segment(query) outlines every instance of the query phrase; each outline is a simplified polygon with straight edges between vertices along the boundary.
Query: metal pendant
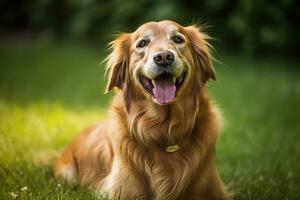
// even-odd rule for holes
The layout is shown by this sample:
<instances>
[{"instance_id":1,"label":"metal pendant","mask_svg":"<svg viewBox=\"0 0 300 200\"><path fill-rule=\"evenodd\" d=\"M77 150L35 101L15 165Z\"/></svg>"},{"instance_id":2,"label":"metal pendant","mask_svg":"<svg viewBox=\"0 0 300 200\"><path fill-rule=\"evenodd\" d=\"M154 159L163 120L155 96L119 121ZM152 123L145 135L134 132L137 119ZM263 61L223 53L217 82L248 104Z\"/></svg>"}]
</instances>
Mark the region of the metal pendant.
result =
<instances>
[{"instance_id":1,"label":"metal pendant","mask_svg":"<svg viewBox=\"0 0 300 200\"><path fill-rule=\"evenodd\" d=\"M175 152L179 150L179 145L175 145L171 146L167 146L165 150L167 152L171 153Z\"/></svg>"}]
</instances>

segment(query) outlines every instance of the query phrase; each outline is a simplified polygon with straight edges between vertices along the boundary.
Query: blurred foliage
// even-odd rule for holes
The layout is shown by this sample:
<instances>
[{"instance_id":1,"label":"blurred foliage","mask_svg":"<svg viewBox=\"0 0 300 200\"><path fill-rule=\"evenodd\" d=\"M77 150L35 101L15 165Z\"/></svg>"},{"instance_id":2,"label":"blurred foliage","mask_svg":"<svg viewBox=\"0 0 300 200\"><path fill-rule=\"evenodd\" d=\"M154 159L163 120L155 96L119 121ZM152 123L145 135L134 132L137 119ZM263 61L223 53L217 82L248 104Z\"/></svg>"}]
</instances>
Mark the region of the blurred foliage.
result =
<instances>
[{"instance_id":1,"label":"blurred foliage","mask_svg":"<svg viewBox=\"0 0 300 200\"><path fill-rule=\"evenodd\" d=\"M209 25L209 34L216 38L216 44L224 49L232 51L242 51L249 54L272 53L278 53L288 55L297 55L300 51L299 27L300 17L300 7L296 0L204 0L200 1L194 0L138 0L63 0L2 0L0 3L0 31L5 32L13 30L28 30L38 32L46 31L52 33L60 38L101 39L105 41L112 39L107 36L116 31L132 31L139 25L147 21L166 19L173 19L185 25L192 23L204 23Z\"/></svg>"}]
</instances>

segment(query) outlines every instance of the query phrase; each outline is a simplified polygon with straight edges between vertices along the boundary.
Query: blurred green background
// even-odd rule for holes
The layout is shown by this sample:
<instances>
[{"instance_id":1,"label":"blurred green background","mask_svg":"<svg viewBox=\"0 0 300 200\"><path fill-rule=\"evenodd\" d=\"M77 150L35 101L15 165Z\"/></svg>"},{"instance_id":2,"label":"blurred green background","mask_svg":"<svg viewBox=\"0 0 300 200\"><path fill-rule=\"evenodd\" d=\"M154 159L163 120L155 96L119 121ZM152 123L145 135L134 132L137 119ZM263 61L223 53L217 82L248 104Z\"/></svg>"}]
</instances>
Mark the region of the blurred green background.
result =
<instances>
[{"instance_id":1,"label":"blurred green background","mask_svg":"<svg viewBox=\"0 0 300 200\"><path fill-rule=\"evenodd\" d=\"M119 31L134 31L137 26L150 20L172 19L184 25L195 23L204 24L207 33L215 39L211 41L216 50L212 53L220 62L215 64L218 81L209 83L209 89L213 98L219 105L225 117L225 127L218 144L217 153L217 161L222 177L231 190L235 192L235 199L268 200L293 200L300 199L300 105L300 61L299 57L300 39L299 25L300 19L299 3L291 0L239 0L172 1L162 0L143 0L139 1L125 0L98 1L94 0L1 0L0 5L0 199L95 199L95 196L84 187L60 184L53 179L50 167L39 166L36 162L56 151L61 151L81 129L106 117L108 105L113 93L104 94L105 81L103 60L107 54L106 44L113 38L112 34Z\"/></svg>"},{"instance_id":2,"label":"blurred green background","mask_svg":"<svg viewBox=\"0 0 300 200\"><path fill-rule=\"evenodd\" d=\"M218 39L217 45L229 51L242 51L248 54L261 54L278 53L286 55L298 55L300 46L299 29L300 14L299 3L295 0L205 0L201 1L191 0L176 0L172 1L164 0L111 0L109 1L99 0L3 0L0 3L0 31L5 34L22 31L31 34L47 34L53 35L62 39L71 38L81 39L100 42L107 41L109 35L114 31L132 31L139 25L147 21L166 19L171 19L179 22L184 25L194 22L203 23L209 25L209 31L213 37Z\"/></svg>"}]
</instances>

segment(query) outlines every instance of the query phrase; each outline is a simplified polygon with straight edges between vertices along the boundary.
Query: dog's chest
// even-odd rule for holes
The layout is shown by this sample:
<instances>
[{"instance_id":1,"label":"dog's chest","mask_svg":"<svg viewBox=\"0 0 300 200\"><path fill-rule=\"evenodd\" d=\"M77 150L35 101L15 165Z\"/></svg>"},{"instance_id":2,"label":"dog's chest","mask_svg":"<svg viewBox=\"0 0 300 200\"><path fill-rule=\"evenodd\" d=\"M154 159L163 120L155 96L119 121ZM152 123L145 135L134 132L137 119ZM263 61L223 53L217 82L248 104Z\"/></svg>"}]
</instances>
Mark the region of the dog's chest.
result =
<instances>
[{"instance_id":1,"label":"dog's chest","mask_svg":"<svg viewBox=\"0 0 300 200\"><path fill-rule=\"evenodd\" d=\"M149 169L148 174L149 184L153 192L157 199L174 199L182 193L188 185L190 181L195 170L196 165L194 160L190 159L185 155L183 155L179 152L169 153L164 152L164 156L152 158L150 165L144 167Z\"/></svg>"}]
</instances>

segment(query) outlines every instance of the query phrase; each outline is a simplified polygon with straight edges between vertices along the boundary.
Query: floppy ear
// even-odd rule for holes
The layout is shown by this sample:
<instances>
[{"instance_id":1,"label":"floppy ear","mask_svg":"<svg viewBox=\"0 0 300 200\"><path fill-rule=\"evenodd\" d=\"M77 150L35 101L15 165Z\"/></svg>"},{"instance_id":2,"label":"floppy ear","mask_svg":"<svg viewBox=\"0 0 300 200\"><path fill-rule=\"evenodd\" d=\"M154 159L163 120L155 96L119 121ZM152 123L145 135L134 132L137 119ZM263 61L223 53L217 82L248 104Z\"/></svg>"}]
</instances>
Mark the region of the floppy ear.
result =
<instances>
[{"instance_id":1,"label":"floppy ear","mask_svg":"<svg viewBox=\"0 0 300 200\"><path fill-rule=\"evenodd\" d=\"M106 70L108 73L108 81L106 89L106 91L109 91L116 86L117 87L121 89L122 89L125 81L128 75L129 52L130 46L130 34L128 33L123 33L120 35L113 41L109 44L109 48L111 49L111 53L110 54L106 59L107 63L107 67Z\"/></svg>"},{"instance_id":2,"label":"floppy ear","mask_svg":"<svg viewBox=\"0 0 300 200\"><path fill-rule=\"evenodd\" d=\"M200 65L199 66L203 74L203 81L205 82L209 80L210 79L216 80L216 76L214 68L212 61L212 57L210 53L210 49L211 45L209 44L207 40L211 38L207 35L201 32L199 27L194 26L189 26L185 28L189 39L192 50L196 65Z\"/></svg>"}]
</instances>

